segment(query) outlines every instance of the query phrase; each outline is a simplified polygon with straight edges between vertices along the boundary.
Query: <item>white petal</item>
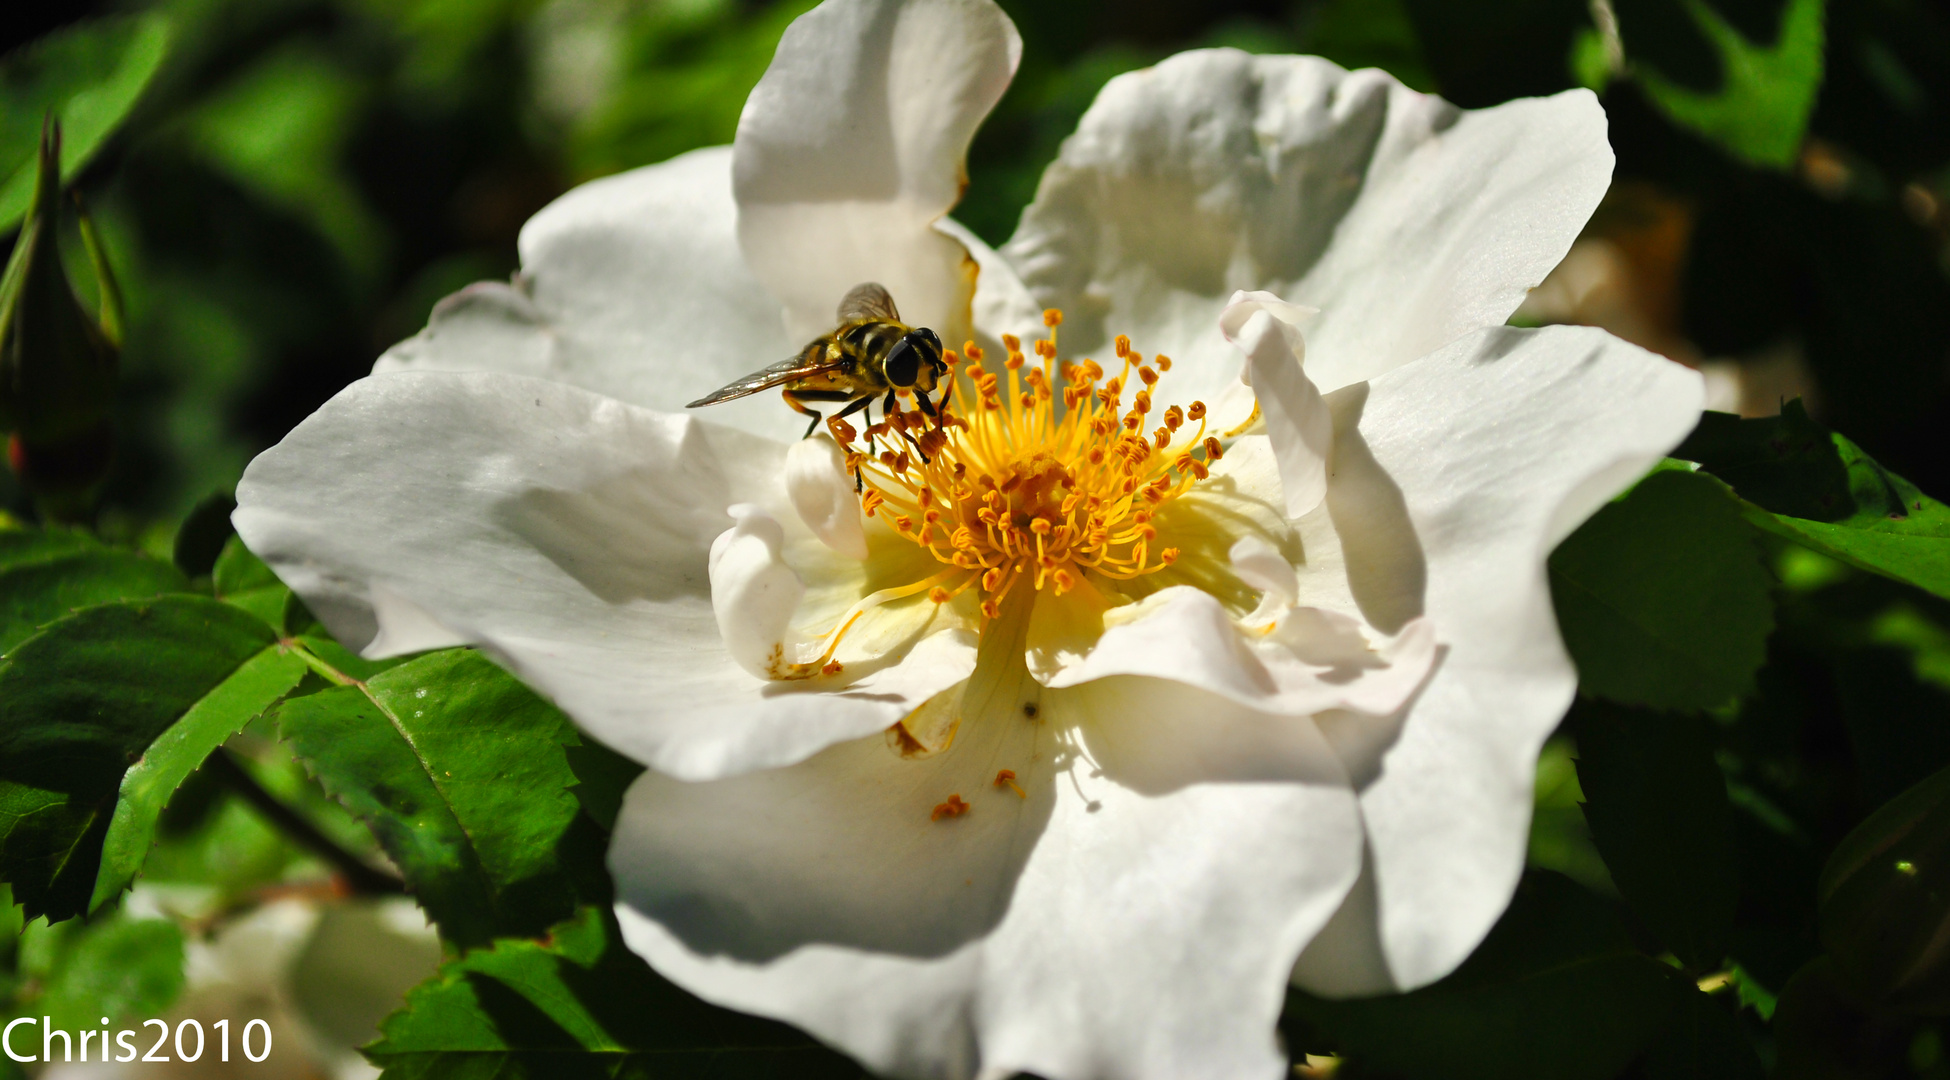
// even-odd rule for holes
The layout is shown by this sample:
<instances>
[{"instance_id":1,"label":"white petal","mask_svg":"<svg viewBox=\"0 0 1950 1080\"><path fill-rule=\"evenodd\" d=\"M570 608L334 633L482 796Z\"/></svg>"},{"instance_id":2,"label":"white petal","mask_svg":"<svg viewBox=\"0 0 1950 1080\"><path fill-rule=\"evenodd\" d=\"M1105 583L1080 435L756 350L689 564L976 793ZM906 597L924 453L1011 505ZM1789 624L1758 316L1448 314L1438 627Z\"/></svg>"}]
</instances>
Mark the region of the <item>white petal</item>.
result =
<instances>
[{"instance_id":1,"label":"white petal","mask_svg":"<svg viewBox=\"0 0 1950 1080\"><path fill-rule=\"evenodd\" d=\"M1220 317L1220 329L1227 340L1246 355L1246 381L1254 390L1279 469L1287 516L1297 519L1317 506L1326 493L1326 461L1332 438L1332 421L1320 392L1304 370L1305 344L1296 322L1318 312L1287 303L1268 293L1235 292Z\"/></svg>"},{"instance_id":2,"label":"white petal","mask_svg":"<svg viewBox=\"0 0 1950 1080\"><path fill-rule=\"evenodd\" d=\"M1291 606L1298 595L1298 580L1293 566L1269 543L1256 535L1248 535L1235 542L1228 552L1231 568L1242 580L1265 593L1270 601L1279 607Z\"/></svg>"},{"instance_id":3,"label":"white petal","mask_svg":"<svg viewBox=\"0 0 1950 1080\"><path fill-rule=\"evenodd\" d=\"M553 382L493 373L406 373L373 376L346 389L250 466L238 488L237 531L349 646L362 647L374 629L373 597L390 592L463 640L478 643L614 749L677 776L710 777L800 760L834 742L880 731L973 668L973 645L964 633L920 619L874 663L850 664L843 680L761 684L732 660L721 638L708 587L712 540L733 525L727 506L756 503L784 529L788 559L812 581L847 582L859 597L863 565L830 552L800 527L782 490L783 445L682 417L652 413Z\"/></svg>"},{"instance_id":4,"label":"white petal","mask_svg":"<svg viewBox=\"0 0 1950 1080\"><path fill-rule=\"evenodd\" d=\"M710 596L720 635L732 660L758 679L782 679L789 665L797 661L796 643L785 640L805 590L803 581L783 560L784 531L777 521L757 506L736 503L725 510L735 524L715 539L709 553Z\"/></svg>"},{"instance_id":5,"label":"white petal","mask_svg":"<svg viewBox=\"0 0 1950 1080\"><path fill-rule=\"evenodd\" d=\"M787 452L785 466L785 484L793 506L806 526L827 546L849 558L866 559L868 551L859 503L854 491L854 480L846 470L844 454L829 436L822 434L817 437L795 441Z\"/></svg>"},{"instance_id":6,"label":"white petal","mask_svg":"<svg viewBox=\"0 0 1950 1080\"><path fill-rule=\"evenodd\" d=\"M1305 609L1287 615L1305 624L1283 640L1276 625L1266 633L1243 633L1216 599L1195 587L1176 586L1159 591L1133 607L1115 609L1093 651L1042 680L1050 688L1070 687L1117 675L1139 675L1185 683L1258 711L1301 717L1340 708L1383 717L1400 708L1425 680L1435 660L1434 634L1425 623L1406 626L1400 642L1385 642L1380 649L1360 648L1352 659L1343 642L1326 642L1322 626L1331 619L1360 639L1359 620Z\"/></svg>"},{"instance_id":7,"label":"white petal","mask_svg":"<svg viewBox=\"0 0 1950 1080\"><path fill-rule=\"evenodd\" d=\"M1002 353L1001 336L1009 333L1026 340L1044 333L1043 310L1005 258L956 220L946 216L935 223L936 230L960 242L975 261L979 270L973 304L976 338L986 351ZM964 342L947 340L945 345L960 350Z\"/></svg>"},{"instance_id":8,"label":"white petal","mask_svg":"<svg viewBox=\"0 0 1950 1080\"><path fill-rule=\"evenodd\" d=\"M1030 1072L1056 1080L1209 1076L1277 1078L1286 1066L1273 1034L1290 960L1332 913L1359 870L1360 827L1339 766L1309 721L1259 715L1185 687L1123 678L1046 696L1040 722L1007 712L969 717L946 752L902 761L878 737L834 747L798 766L707 784L681 784L649 773L630 790L609 854L626 942L666 975L710 1001L791 1021L887 1075L953 1078ZM971 806L966 816L932 822L930 810L954 792ZM1026 799L992 782L998 768L1013 768Z\"/></svg>"},{"instance_id":9,"label":"white petal","mask_svg":"<svg viewBox=\"0 0 1950 1080\"><path fill-rule=\"evenodd\" d=\"M1380 374L1479 327L1500 324L1565 253L1609 184L1612 162L1602 110L1585 90L1468 112L1407 89L1379 70L1347 72L1322 59L1208 50L1183 54L1109 82L1047 173L1015 237L1002 249L1043 304L1066 308L1065 343L1088 355L1121 331L1140 349L1174 356L1174 392L1205 399L1222 419L1239 364L1214 327L1233 290L1264 289L1323 311L1308 329L1308 375L1325 391Z\"/></svg>"},{"instance_id":10,"label":"white petal","mask_svg":"<svg viewBox=\"0 0 1950 1080\"><path fill-rule=\"evenodd\" d=\"M718 146L582 185L548 205L525 225L519 238L522 269L515 285L481 282L437 304L427 328L382 355L374 370L491 370L538 376L589 389L627 402L672 412L737 378L790 355L795 344L778 325L775 302L746 266L736 238L737 209L731 194L731 149ZM758 433L781 435L791 428L775 395L765 394L711 408L710 419Z\"/></svg>"},{"instance_id":11,"label":"white petal","mask_svg":"<svg viewBox=\"0 0 1950 1080\"><path fill-rule=\"evenodd\" d=\"M784 307L787 330L800 340L832 329L836 305L848 288L872 280L887 286L907 323L934 327L956 345L971 332L969 312L975 267L963 245L933 226L961 197L964 156L976 128L1005 90L1020 57L1021 41L1008 17L989 0L828 0L789 26L770 66L746 103L735 142L739 238L750 265Z\"/></svg>"},{"instance_id":12,"label":"white petal","mask_svg":"<svg viewBox=\"0 0 1950 1080\"><path fill-rule=\"evenodd\" d=\"M1405 716L1394 725L1323 723L1361 792L1374 862L1379 944L1394 986L1410 989L1443 977L1465 958L1504 909L1522 867L1537 751L1572 699L1577 678L1556 630L1544 560L1561 537L1675 446L1695 424L1704 391L1698 374L1592 328L1559 327L1536 331L1486 330L1373 382L1328 396L1337 427L1333 477L1325 507L1301 524L1308 560L1302 591L1353 598L1376 626L1424 614L1442 633L1445 655ZM1359 972L1302 971L1302 982L1319 992L1371 992ZM1320 949L1359 955L1360 943L1340 942ZM1354 933L1363 920L1341 920Z\"/></svg>"}]
</instances>

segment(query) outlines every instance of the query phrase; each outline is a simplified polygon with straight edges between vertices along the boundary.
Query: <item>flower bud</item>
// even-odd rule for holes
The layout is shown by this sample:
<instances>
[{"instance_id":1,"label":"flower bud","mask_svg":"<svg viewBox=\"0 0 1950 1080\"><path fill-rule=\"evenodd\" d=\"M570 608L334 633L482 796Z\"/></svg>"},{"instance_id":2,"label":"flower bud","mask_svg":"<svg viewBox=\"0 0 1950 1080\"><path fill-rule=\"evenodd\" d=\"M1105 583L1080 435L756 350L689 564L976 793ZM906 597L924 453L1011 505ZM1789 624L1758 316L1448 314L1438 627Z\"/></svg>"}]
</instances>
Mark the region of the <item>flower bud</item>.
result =
<instances>
[{"instance_id":1,"label":"flower bud","mask_svg":"<svg viewBox=\"0 0 1950 1080\"><path fill-rule=\"evenodd\" d=\"M116 328L112 316L107 326L84 310L66 276L59 249L59 128L49 119L43 129L34 195L0 284L0 428L10 432L8 460L26 485L48 507L74 507L106 475L112 444L111 413L118 348L112 336ZM114 291L103 260L96 254L105 301L112 301ZM92 229L84 228L84 236L95 249Z\"/></svg>"},{"instance_id":2,"label":"flower bud","mask_svg":"<svg viewBox=\"0 0 1950 1080\"><path fill-rule=\"evenodd\" d=\"M1950 769L1943 770L1902 793L1869 817L1839 844L1824 868L1818 887L1820 936L1845 983L1869 1004L1911 1012L1950 1013L1950 822Z\"/></svg>"}]
</instances>

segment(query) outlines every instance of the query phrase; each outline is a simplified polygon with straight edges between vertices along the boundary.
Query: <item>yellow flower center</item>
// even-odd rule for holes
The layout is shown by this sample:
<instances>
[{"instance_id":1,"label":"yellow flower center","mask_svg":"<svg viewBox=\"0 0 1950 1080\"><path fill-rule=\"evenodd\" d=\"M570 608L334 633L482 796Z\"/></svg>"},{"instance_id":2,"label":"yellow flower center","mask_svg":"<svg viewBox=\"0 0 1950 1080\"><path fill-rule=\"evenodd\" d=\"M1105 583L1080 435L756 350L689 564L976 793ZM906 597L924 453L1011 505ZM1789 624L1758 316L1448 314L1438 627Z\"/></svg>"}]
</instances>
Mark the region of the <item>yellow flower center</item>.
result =
<instances>
[{"instance_id":1,"label":"yellow flower center","mask_svg":"<svg viewBox=\"0 0 1950 1080\"><path fill-rule=\"evenodd\" d=\"M910 406L867 428L863 446L851 425L835 420L834 432L863 485L861 504L949 568L929 579L931 599L938 605L973 587L980 590L983 617L996 619L1002 599L1018 587L1067 593L1088 573L1122 580L1156 572L1177 560L1178 549L1156 545L1158 509L1202 479L1222 453L1219 439L1207 436L1205 404L1166 408L1156 417L1153 390L1172 362L1162 355L1148 361L1120 334L1115 343L1121 369L1111 377L1094 360L1058 364L1055 332L1062 314L1052 309L1043 315L1050 337L1031 343L1039 362L1029 363L1016 336L1004 335L1006 380L979 367L983 351L971 341L964 349L970 371L952 350L945 354L952 370L939 421Z\"/></svg>"}]
</instances>

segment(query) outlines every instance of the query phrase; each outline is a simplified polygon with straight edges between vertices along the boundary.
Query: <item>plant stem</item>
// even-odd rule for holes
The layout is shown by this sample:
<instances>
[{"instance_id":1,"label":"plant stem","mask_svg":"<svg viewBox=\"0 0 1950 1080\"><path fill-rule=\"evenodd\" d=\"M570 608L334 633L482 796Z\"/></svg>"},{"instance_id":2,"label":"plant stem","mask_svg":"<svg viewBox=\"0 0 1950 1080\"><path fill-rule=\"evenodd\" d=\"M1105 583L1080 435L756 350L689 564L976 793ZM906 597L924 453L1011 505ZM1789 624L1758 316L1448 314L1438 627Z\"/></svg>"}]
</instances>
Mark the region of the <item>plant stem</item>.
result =
<instances>
[{"instance_id":1,"label":"plant stem","mask_svg":"<svg viewBox=\"0 0 1950 1080\"><path fill-rule=\"evenodd\" d=\"M388 895L405 893L405 886L397 877L374 868L330 838L315 825L269 792L244 768L237 762L228 749L220 748L205 761L216 779L231 789L292 839L315 853L336 869L354 893L370 895Z\"/></svg>"}]
</instances>

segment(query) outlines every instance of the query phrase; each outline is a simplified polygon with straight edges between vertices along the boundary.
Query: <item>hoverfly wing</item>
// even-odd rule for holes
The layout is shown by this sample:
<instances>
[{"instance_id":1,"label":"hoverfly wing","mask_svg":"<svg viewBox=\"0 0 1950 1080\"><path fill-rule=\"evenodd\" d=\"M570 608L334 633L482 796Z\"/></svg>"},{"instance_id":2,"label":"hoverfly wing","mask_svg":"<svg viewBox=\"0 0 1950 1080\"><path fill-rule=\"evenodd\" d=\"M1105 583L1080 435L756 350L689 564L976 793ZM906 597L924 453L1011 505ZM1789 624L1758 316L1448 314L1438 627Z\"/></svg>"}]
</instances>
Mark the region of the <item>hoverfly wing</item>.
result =
<instances>
[{"instance_id":1,"label":"hoverfly wing","mask_svg":"<svg viewBox=\"0 0 1950 1080\"><path fill-rule=\"evenodd\" d=\"M872 320L883 320L898 323L900 318L892 297L884 287L878 283L868 282L853 287L838 304L837 317L841 325Z\"/></svg>"},{"instance_id":2,"label":"hoverfly wing","mask_svg":"<svg viewBox=\"0 0 1950 1080\"><path fill-rule=\"evenodd\" d=\"M794 380L834 370L842 366L842 361L824 362L810 362L801 354L746 375L702 398L689 403L685 408L697 408L740 398L772 388Z\"/></svg>"}]
</instances>

